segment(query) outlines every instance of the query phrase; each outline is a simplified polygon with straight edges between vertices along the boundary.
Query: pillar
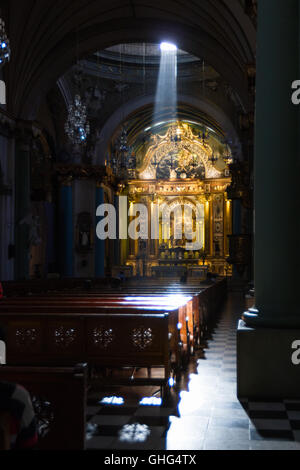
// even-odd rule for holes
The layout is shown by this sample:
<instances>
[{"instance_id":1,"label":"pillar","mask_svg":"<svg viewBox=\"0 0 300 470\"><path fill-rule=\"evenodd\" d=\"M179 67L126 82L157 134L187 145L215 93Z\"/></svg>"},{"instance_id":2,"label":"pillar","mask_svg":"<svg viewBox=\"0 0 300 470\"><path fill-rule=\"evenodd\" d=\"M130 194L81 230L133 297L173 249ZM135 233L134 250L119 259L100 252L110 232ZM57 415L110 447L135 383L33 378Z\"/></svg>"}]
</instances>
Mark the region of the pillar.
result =
<instances>
[{"instance_id":1,"label":"pillar","mask_svg":"<svg viewBox=\"0 0 300 470\"><path fill-rule=\"evenodd\" d=\"M234 235L238 235L242 233L242 201L239 199L234 199L232 202L232 221L233 227L232 234Z\"/></svg>"},{"instance_id":2,"label":"pillar","mask_svg":"<svg viewBox=\"0 0 300 470\"><path fill-rule=\"evenodd\" d=\"M59 205L60 233L59 235L60 245L61 273L62 277L73 277L73 261L74 241L73 218L73 202L72 179L71 177L62 179L60 191L60 201Z\"/></svg>"},{"instance_id":3,"label":"pillar","mask_svg":"<svg viewBox=\"0 0 300 470\"><path fill-rule=\"evenodd\" d=\"M293 360L295 353L295 341L300 340L299 284L300 279L299 260L299 180L299 133L298 108L291 103L291 83L299 78L299 1L263 0L258 3L258 27L255 156L254 166L255 182L255 282L256 308L245 313L239 324L237 340L238 363L237 361L238 396L250 398L294 398L299 396L300 382L300 366Z\"/></svg>"},{"instance_id":4,"label":"pillar","mask_svg":"<svg viewBox=\"0 0 300 470\"><path fill-rule=\"evenodd\" d=\"M300 277L298 243L299 245L299 183L298 179L299 169L298 132L299 134L298 109L291 103L291 83L299 77L299 4L298 0L290 0L286 3L279 0L265 0L259 4L258 33L257 68L255 162L254 166L255 184L255 278L256 306L259 312L256 317L247 316L247 324L286 327L300 325L300 313L298 303L298 293Z\"/></svg>"},{"instance_id":5,"label":"pillar","mask_svg":"<svg viewBox=\"0 0 300 470\"><path fill-rule=\"evenodd\" d=\"M100 240L96 235L95 250L95 278L103 278L105 275L105 240ZM96 211L99 205L104 204L104 189L101 183L96 183ZM96 226L99 221L96 221Z\"/></svg>"},{"instance_id":6,"label":"pillar","mask_svg":"<svg viewBox=\"0 0 300 470\"><path fill-rule=\"evenodd\" d=\"M31 216L30 189L30 137L17 141L16 145L15 162L15 218L16 222L15 229L15 280L22 280L29 279L30 244L29 239Z\"/></svg>"}]
</instances>

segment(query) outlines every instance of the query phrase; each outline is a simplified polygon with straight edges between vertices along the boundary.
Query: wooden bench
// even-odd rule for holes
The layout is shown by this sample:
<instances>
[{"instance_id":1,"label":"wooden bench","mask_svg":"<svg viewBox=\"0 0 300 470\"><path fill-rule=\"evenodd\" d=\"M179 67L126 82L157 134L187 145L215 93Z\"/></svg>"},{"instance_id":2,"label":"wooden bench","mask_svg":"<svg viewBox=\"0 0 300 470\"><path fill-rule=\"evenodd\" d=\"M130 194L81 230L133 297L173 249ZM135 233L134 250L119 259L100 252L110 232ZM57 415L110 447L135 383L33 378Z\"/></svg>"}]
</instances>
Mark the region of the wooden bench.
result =
<instances>
[{"instance_id":1,"label":"wooden bench","mask_svg":"<svg viewBox=\"0 0 300 470\"><path fill-rule=\"evenodd\" d=\"M113 306L132 307L142 307L167 308L178 307L178 317L176 325L181 324L181 340L184 346L184 350L190 354L189 347L193 345L196 312L195 314L193 304L194 306L193 298L189 296L173 297L166 296L128 297L119 294L114 296L110 295L100 295L96 297L91 297L83 296L74 298L69 296L59 297L54 296L32 297L29 299L10 299L3 302L0 306L0 311L5 312L17 312L25 308L28 312L43 311L56 311L57 308L61 311L71 311L78 312L81 308L83 312L88 313L98 312L100 308Z\"/></svg>"},{"instance_id":2,"label":"wooden bench","mask_svg":"<svg viewBox=\"0 0 300 470\"><path fill-rule=\"evenodd\" d=\"M55 312L39 311L29 313L25 307L22 312L10 313L1 313L0 322L6 329L7 365L56 365L66 366L73 365L79 362L87 362L92 366L106 368L122 368L126 367L135 368L161 368L163 372L162 378L147 377L142 383L146 385L159 385L163 392L167 391L167 386L170 375L170 357L169 344L175 348L175 354L179 354L176 349L177 341L169 337L169 320L173 313L146 310L126 309L110 307L107 312L86 314L80 312ZM128 385L139 384L139 380L129 379Z\"/></svg>"},{"instance_id":3,"label":"wooden bench","mask_svg":"<svg viewBox=\"0 0 300 470\"><path fill-rule=\"evenodd\" d=\"M128 299L144 296L154 299L164 301L162 296L169 298L172 303L173 295L192 296L192 301L186 304L186 306L181 308L178 321L182 324L182 330L181 334L184 347L188 354L205 342L205 338L209 336L216 322L216 314L222 303L226 294L226 281L220 281L215 284L209 286L205 289L199 290L199 286L188 286L184 288L179 284L180 291L174 291L170 290L166 292L166 288L159 286L136 286L130 289L126 287L126 292L117 292L110 290L106 291L102 288L101 292L87 294L78 291L74 292L59 292L52 296L46 295L42 296L43 301L50 303L59 299L72 302L77 301L77 305L84 303L90 305L95 305L104 299L111 302L115 300ZM30 297L29 303L36 303L40 297ZM24 301L24 299L19 300Z\"/></svg>"},{"instance_id":4,"label":"wooden bench","mask_svg":"<svg viewBox=\"0 0 300 470\"><path fill-rule=\"evenodd\" d=\"M24 367L0 366L0 381L16 383L27 389L31 396L36 415L39 433L38 449L43 450L83 450L85 446L86 416L87 365L81 364L71 368L53 367ZM6 434L6 445L7 443L7 432Z\"/></svg>"},{"instance_id":5,"label":"wooden bench","mask_svg":"<svg viewBox=\"0 0 300 470\"><path fill-rule=\"evenodd\" d=\"M12 299L8 299L0 303L0 325L3 321L8 331L9 343L8 361L14 360L17 365L20 355L20 341L27 344L26 336L30 336L32 331L36 337L36 330L40 328L40 322L44 318L45 323L55 325L51 340L47 336L47 344L63 342L63 336L69 344L64 354L59 357L52 352L49 356L49 351L43 356L39 355L41 361L50 360L50 364L74 363L81 361L87 361L93 365L107 367L139 367L143 366L149 369L157 364L151 364L149 356L142 358L141 352L135 351L135 360L128 361L128 357L124 363L120 349L115 361L111 362L111 358L101 350L101 354L91 354L90 345L91 338L96 330L101 337L112 330L111 326L114 321L114 330L119 329L113 317L117 314L125 320L128 316L139 316L145 313L148 317L168 314L168 324L164 340L169 346L168 360L162 353L165 373L162 384L165 384L170 370L170 361L173 365L173 372L177 374L189 358L190 346L194 347L198 341L197 335L203 339L203 335L211 328L215 320L215 313L226 291L226 284L222 281L199 292L199 287L185 289L194 294L192 300L178 308L172 309L165 307L174 296L170 291L164 296L152 296L152 290L157 291L157 286L151 286L144 295L145 299L134 299L134 293L105 292L97 295L78 292L72 294L65 292L55 296L49 295ZM82 332L81 343L87 342L90 348L79 347L74 338L73 330ZM22 354L21 361L33 360L25 346ZM94 330L86 325L78 327L78 320L89 322L94 321ZM145 290L144 286L134 287L135 298L137 291L140 296ZM155 306L155 301L160 304L161 310L156 305L155 310L151 311L151 305ZM143 359L142 363L137 361L137 356ZM102 326L105 317L106 329ZM37 327L37 316L41 317ZM121 345L125 352L127 345ZM181 324L180 331L177 327Z\"/></svg>"}]
</instances>

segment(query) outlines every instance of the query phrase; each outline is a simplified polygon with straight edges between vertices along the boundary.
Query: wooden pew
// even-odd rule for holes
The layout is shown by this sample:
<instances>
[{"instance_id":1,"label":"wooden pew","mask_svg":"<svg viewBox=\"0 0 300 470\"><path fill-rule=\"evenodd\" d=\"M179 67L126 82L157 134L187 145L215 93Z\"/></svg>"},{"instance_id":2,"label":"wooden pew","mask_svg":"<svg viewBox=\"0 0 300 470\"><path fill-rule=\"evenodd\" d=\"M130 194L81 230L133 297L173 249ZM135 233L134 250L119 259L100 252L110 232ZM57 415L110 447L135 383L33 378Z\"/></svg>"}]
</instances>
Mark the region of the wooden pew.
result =
<instances>
[{"instance_id":1,"label":"wooden pew","mask_svg":"<svg viewBox=\"0 0 300 470\"><path fill-rule=\"evenodd\" d=\"M226 291L226 283L222 281L208 287L207 289L199 291L199 287L185 287L185 291L181 293L182 296L193 295L192 300L180 308L178 323L182 324L181 333L183 348L188 357L198 347L204 344L205 340L210 334L216 322L216 312L225 297ZM165 292L165 289L157 286L151 286L151 293L149 290L145 293L145 286L136 286L134 289L134 294L129 292L124 293L108 291L95 294L88 294L75 291L70 298L70 292L61 292L53 296L45 295L41 297L30 297L29 303L32 305L38 303L41 298L46 302L53 305L58 303L62 299L73 304L76 298L76 303L75 307L81 305L96 306L96 304L102 303L105 298L109 305L125 298L128 303L130 299L134 299L136 304L140 299L140 296L144 296L143 305L147 297L165 303L164 297L168 298L172 300L174 294L178 298L178 292L172 292L168 293L163 297L157 291ZM18 298L9 300L13 303L18 303ZM219 300L219 303L214 302ZM19 300L24 301L24 299Z\"/></svg>"},{"instance_id":2,"label":"wooden pew","mask_svg":"<svg viewBox=\"0 0 300 470\"><path fill-rule=\"evenodd\" d=\"M153 314L170 312L169 319L170 352L173 369L179 370L186 365L190 352L189 348L190 344L190 337L193 339L189 332L186 302L191 303L190 296L175 302L173 307L169 305L170 301L166 298L155 298L131 301L123 298L103 298L89 299L83 298L74 300L69 298L59 299L45 297L47 298L38 298L9 300L0 304L0 314L7 313L12 313L16 314L23 313L33 314L38 313L65 314L69 314L73 313L85 315L89 314L126 312L133 313L140 313L144 310ZM192 307L189 309L192 316ZM192 326L192 317L191 319L191 328Z\"/></svg>"},{"instance_id":3,"label":"wooden pew","mask_svg":"<svg viewBox=\"0 0 300 470\"><path fill-rule=\"evenodd\" d=\"M43 450L83 450L85 446L86 416L87 364L79 364L75 367L70 368L54 367L40 367L0 366L0 381L12 382L21 385L28 390L31 396L36 415L39 433L38 449Z\"/></svg>"},{"instance_id":4,"label":"wooden pew","mask_svg":"<svg viewBox=\"0 0 300 470\"><path fill-rule=\"evenodd\" d=\"M188 307L188 328L183 327L186 331L182 333L185 340L189 333L191 341L191 349L194 349L203 343L205 338L209 336L216 322L216 307L219 308L225 297L226 293L226 280L221 280L215 284L207 285L205 289L199 289L198 285L185 286L173 284L169 287L158 285L153 285L149 286L139 285L131 287L125 286L126 292L122 292L104 288L99 291L88 293L77 290L71 293L68 291L55 293L55 299L62 297L66 299L73 300L76 298L80 301L87 298L91 301L96 300L100 297L120 299L122 297L148 296L159 297L157 296L187 295L193 296L192 315ZM180 321L184 326L185 322L181 317ZM53 296L46 295L47 298L51 300ZM215 300L220 303L215 305Z\"/></svg>"},{"instance_id":5,"label":"wooden pew","mask_svg":"<svg viewBox=\"0 0 300 470\"><path fill-rule=\"evenodd\" d=\"M169 322L172 312L169 313L142 309L138 312L134 309L125 309L110 307L107 312L88 314L65 312L37 312L28 314L26 310L16 313L1 313L0 322L6 329L7 357L7 365L34 365L69 366L81 362L88 362L90 366L106 368L156 368L162 369L163 373L162 378L148 377L144 379L127 380L128 385L159 385L163 392L167 392L167 387L170 376L170 363L169 340L173 348L177 348L177 341L169 337ZM120 383L119 378L115 383ZM113 380L108 380L111 385Z\"/></svg>"},{"instance_id":6,"label":"wooden pew","mask_svg":"<svg viewBox=\"0 0 300 470\"><path fill-rule=\"evenodd\" d=\"M140 302L130 301L131 297L127 294L111 293L102 294L95 297L86 294L82 297L71 298L67 292L59 296L54 296L31 297L23 299L10 299L5 301L0 304L0 312L13 313L27 312L28 314L35 313L49 313L53 315L57 313L69 315L73 313L85 315L87 314L108 313L112 311L119 313L125 309L127 313L141 312L147 302ZM189 357L190 350L190 346L195 347L198 340L197 336L203 340L203 334L208 331L207 325L212 326L215 320L214 316L217 302L214 302L214 296L223 297L219 295L220 288L224 289L224 283L218 283L203 291L199 292L198 295L194 295L193 301L180 308L177 314L173 311L169 319L170 346L171 360L173 363L173 367L177 372L186 362ZM161 304L169 301L161 297L154 297L156 300L160 299ZM144 291L144 286L140 286L139 293ZM181 330L177 331L177 325L181 323ZM139 308L137 303L141 303Z\"/></svg>"},{"instance_id":7,"label":"wooden pew","mask_svg":"<svg viewBox=\"0 0 300 470\"><path fill-rule=\"evenodd\" d=\"M91 297L82 296L75 299L72 297L66 296L58 298L56 296L32 297L29 299L10 299L2 303L0 307L0 311L11 311L16 312L24 308L31 312L39 310L44 311L53 311L62 307L63 311L67 308L77 312L79 308L83 310L87 313L91 313L95 310L99 312L98 308L107 306L142 307L157 307L170 308L171 305L179 308L179 313L177 323L182 325L181 331L182 339L186 350L188 341L193 345L194 314L193 305L193 298L189 296L175 297L170 298L169 296L128 297L119 294L114 296L110 295Z\"/></svg>"}]
</instances>

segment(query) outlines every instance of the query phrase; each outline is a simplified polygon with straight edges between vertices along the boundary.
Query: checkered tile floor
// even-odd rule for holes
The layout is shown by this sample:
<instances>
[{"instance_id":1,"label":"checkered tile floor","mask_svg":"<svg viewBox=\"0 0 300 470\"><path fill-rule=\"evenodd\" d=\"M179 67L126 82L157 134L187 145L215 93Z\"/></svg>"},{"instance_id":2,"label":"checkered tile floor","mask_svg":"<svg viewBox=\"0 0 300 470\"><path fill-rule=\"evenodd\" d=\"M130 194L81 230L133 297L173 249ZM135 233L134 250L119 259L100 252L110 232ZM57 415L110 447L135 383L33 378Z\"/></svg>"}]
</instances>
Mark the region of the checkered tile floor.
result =
<instances>
[{"instance_id":1,"label":"checkered tile floor","mask_svg":"<svg viewBox=\"0 0 300 470\"><path fill-rule=\"evenodd\" d=\"M257 402L245 400L241 404L236 397L236 326L241 313L244 309L244 301L238 294L230 295L212 338L208 343L203 355L198 355L190 365L189 371L172 395L167 407L139 406L139 400L143 395L124 395L124 405L118 406L99 405L99 401L104 395L95 394L89 397L88 410L87 449L94 449L206 450L300 450L300 396L298 401L285 400L281 402ZM144 389L143 396L151 396L154 390Z\"/></svg>"}]
</instances>

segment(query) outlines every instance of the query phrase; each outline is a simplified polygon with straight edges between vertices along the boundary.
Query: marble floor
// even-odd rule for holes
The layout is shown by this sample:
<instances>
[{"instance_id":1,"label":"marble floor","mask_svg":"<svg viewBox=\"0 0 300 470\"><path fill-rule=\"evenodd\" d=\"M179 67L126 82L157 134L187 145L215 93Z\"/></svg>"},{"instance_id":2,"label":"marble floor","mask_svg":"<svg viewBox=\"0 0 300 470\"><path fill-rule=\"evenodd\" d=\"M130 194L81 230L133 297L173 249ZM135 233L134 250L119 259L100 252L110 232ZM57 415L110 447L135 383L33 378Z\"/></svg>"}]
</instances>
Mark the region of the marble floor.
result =
<instances>
[{"instance_id":1,"label":"marble floor","mask_svg":"<svg viewBox=\"0 0 300 470\"><path fill-rule=\"evenodd\" d=\"M270 402L239 401L236 396L236 326L241 313L245 308L245 301L240 294L231 294L226 302L215 330L204 351L196 353L181 381L172 391L169 402L162 407L156 406L155 390L151 389L118 393L119 400L102 402L104 395L94 394L89 397L88 412L87 449L96 449L203 450L300 450L300 401L284 400L280 402ZM142 396L148 398L141 403Z\"/></svg>"}]
</instances>

